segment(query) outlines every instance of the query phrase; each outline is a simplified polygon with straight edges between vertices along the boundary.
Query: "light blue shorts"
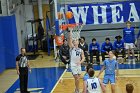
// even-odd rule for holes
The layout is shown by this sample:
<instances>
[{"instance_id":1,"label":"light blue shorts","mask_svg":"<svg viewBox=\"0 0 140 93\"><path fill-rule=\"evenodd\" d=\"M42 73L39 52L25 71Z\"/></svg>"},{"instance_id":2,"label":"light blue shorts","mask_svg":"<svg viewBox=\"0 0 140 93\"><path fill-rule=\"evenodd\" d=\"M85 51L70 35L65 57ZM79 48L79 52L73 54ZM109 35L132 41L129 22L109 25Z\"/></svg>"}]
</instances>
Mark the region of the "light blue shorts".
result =
<instances>
[{"instance_id":1,"label":"light blue shorts","mask_svg":"<svg viewBox=\"0 0 140 93\"><path fill-rule=\"evenodd\" d=\"M112 75L104 75L103 83L106 85L107 84L110 82L110 84L115 84L116 80L115 79L115 75L114 74Z\"/></svg>"}]
</instances>

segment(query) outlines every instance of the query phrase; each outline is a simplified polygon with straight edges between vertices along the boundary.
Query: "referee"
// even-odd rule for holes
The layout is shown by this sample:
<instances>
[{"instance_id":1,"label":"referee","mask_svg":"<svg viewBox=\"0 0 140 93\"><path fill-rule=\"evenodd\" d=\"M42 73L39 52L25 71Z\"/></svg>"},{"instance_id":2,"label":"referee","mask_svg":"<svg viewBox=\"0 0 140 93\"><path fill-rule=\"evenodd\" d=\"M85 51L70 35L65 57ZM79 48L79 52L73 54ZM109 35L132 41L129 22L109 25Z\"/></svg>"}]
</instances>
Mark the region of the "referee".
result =
<instances>
[{"instance_id":1,"label":"referee","mask_svg":"<svg viewBox=\"0 0 140 93\"><path fill-rule=\"evenodd\" d=\"M26 52L25 48L21 48L21 54L16 57L16 66L17 74L19 75L20 85L20 92L23 93L31 93L27 91L28 81L28 69L29 67L30 69L28 60L25 54ZM31 69L30 70L31 72Z\"/></svg>"}]
</instances>

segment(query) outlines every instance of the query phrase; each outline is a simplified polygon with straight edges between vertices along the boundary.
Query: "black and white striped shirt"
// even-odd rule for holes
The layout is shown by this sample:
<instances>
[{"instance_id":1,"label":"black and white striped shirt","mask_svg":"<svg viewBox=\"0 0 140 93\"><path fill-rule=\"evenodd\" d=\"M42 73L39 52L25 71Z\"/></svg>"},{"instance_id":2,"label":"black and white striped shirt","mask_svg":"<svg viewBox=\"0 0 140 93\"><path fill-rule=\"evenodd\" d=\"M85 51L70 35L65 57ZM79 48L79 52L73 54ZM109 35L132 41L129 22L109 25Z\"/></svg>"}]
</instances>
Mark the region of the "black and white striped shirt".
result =
<instances>
[{"instance_id":1,"label":"black and white striped shirt","mask_svg":"<svg viewBox=\"0 0 140 93\"><path fill-rule=\"evenodd\" d=\"M22 55L21 53L20 56L19 54L16 58L16 62L17 60L18 62L19 67L27 67L28 61L27 57Z\"/></svg>"}]
</instances>

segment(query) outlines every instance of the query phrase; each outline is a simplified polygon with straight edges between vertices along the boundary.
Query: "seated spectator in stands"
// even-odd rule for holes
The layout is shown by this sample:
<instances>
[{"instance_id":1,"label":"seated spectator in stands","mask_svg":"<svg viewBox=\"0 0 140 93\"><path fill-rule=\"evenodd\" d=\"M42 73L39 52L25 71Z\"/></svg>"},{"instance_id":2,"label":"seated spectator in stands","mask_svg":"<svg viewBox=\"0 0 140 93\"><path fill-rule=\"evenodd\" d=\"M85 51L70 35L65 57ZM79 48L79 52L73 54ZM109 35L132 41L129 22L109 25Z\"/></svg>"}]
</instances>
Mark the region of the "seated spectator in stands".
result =
<instances>
[{"instance_id":1,"label":"seated spectator in stands","mask_svg":"<svg viewBox=\"0 0 140 93\"><path fill-rule=\"evenodd\" d=\"M64 43L61 47L60 45L59 53L61 61L65 64L66 64L66 68L68 68L69 60L69 55L70 57L69 53L69 49L70 49L68 45L67 39L64 39L63 43L64 41Z\"/></svg>"},{"instance_id":2,"label":"seated spectator in stands","mask_svg":"<svg viewBox=\"0 0 140 93\"><path fill-rule=\"evenodd\" d=\"M138 49L140 50L140 29L137 35L137 37L135 43Z\"/></svg>"},{"instance_id":3,"label":"seated spectator in stands","mask_svg":"<svg viewBox=\"0 0 140 93\"><path fill-rule=\"evenodd\" d=\"M116 39L116 41L114 43L114 48L116 57L118 58L118 54L122 54L123 59L125 57L125 53L124 42L122 39L122 38L120 35L115 37Z\"/></svg>"},{"instance_id":4,"label":"seated spectator in stands","mask_svg":"<svg viewBox=\"0 0 140 93\"><path fill-rule=\"evenodd\" d=\"M111 42L110 43L110 38L106 38L104 43L102 43L101 49L102 61L106 60L105 59L105 55L108 55L109 51L113 50L113 46Z\"/></svg>"},{"instance_id":5,"label":"seated spectator in stands","mask_svg":"<svg viewBox=\"0 0 140 93\"><path fill-rule=\"evenodd\" d=\"M93 63L93 56L97 56L96 57L97 64L100 64L100 58L99 60L100 53L99 55L100 51L100 46L98 42L97 43L95 37L94 39L93 37L92 42L89 46L90 58L90 63Z\"/></svg>"},{"instance_id":6,"label":"seated spectator in stands","mask_svg":"<svg viewBox=\"0 0 140 93\"><path fill-rule=\"evenodd\" d=\"M126 93L133 93L134 88L132 84L126 84Z\"/></svg>"},{"instance_id":7,"label":"seated spectator in stands","mask_svg":"<svg viewBox=\"0 0 140 93\"><path fill-rule=\"evenodd\" d=\"M126 26L123 30L123 37L125 44L125 49L127 50L128 56L128 64L132 63L131 62L130 52L131 54L132 52L132 56L133 64L135 64L135 56L134 52L135 44L134 46L135 40L135 34L134 29L135 28L131 27L131 22L129 21L126 22L127 28Z\"/></svg>"},{"instance_id":8,"label":"seated spectator in stands","mask_svg":"<svg viewBox=\"0 0 140 93\"><path fill-rule=\"evenodd\" d=\"M87 64L89 62L88 55L88 45L85 41L85 37L81 37L80 40L79 44L79 48L81 48L84 52L85 57Z\"/></svg>"}]
</instances>

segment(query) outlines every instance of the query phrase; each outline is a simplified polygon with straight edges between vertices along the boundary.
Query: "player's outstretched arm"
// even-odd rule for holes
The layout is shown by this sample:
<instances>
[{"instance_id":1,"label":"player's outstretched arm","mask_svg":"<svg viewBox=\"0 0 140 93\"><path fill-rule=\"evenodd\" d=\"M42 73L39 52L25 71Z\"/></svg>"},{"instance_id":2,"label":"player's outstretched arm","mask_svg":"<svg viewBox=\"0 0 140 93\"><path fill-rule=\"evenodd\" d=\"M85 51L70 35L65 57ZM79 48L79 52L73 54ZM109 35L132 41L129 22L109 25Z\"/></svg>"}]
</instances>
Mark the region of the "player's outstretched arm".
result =
<instances>
[{"instance_id":1,"label":"player's outstretched arm","mask_svg":"<svg viewBox=\"0 0 140 93\"><path fill-rule=\"evenodd\" d=\"M97 77L99 77L102 72L104 71L105 67L106 66L103 66L99 73Z\"/></svg>"},{"instance_id":2,"label":"player's outstretched arm","mask_svg":"<svg viewBox=\"0 0 140 93\"><path fill-rule=\"evenodd\" d=\"M81 65L81 63L83 63L85 59L84 53L82 49L81 58L80 62L77 63L77 65Z\"/></svg>"},{"instance_id":3,"label":"player's outstretched arm","mask_svg":"<svg viewBox=\"0 0 140 93\"><path fill-rule=\"evenodd\" d=\"M82 49L81 58L81 62L82 64L85 60L85 58L83 50Z\"/></svg>"},{"instance_id":4,"label":"player's outstretched arm","mask_svg":"<svg viewBox=\"0 0 140 93\"><path fill-rule=\"evenodd\" d=\"M81 93L87 93L87 83L88 82L84 81L83 86L83 92Z\"/></svg>"},{"instance_id":5,"label":"player's outstretched arm","mask_svg":"<svg viewBox=\"0 0 140 93\"><path fill-rule=\"evenodd\" d=\"M72 32L73 28L69 28L70 32L69 30L69 37L68 35L69 40L68 38L68 44L71 49L73 47L72 38Z\"/></svg>"},{"instance_id":6,"label":"player's outstretched arm","mask_svg":"<svg viewBox=\"0 0 140 93\"><path fill-rule=\"evenodd\" d=\"M103 93L106 93L106 89L104 85L100 79L99 78L100 85Z\"/></svg>"}]
</instances>

